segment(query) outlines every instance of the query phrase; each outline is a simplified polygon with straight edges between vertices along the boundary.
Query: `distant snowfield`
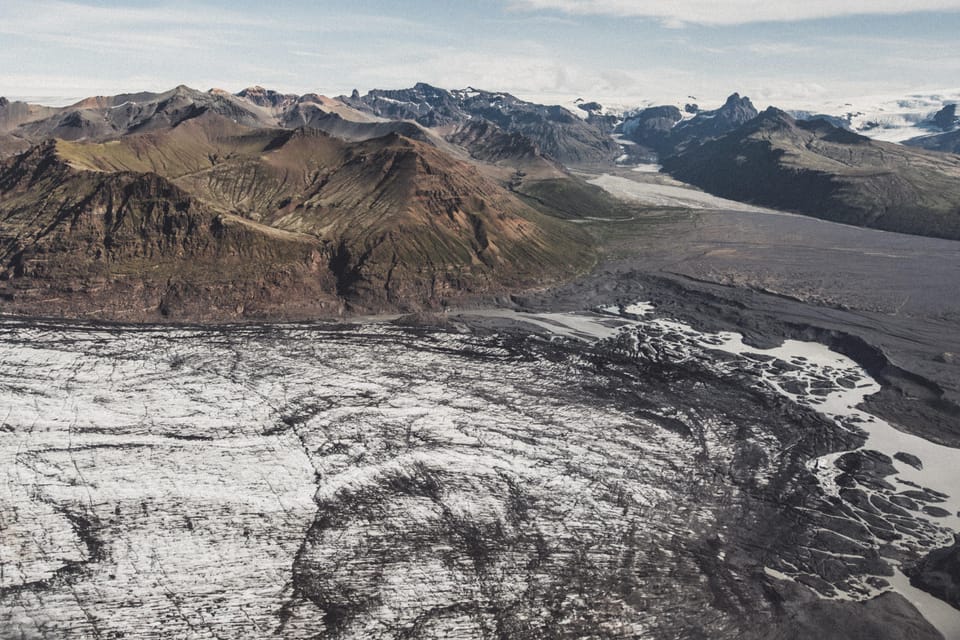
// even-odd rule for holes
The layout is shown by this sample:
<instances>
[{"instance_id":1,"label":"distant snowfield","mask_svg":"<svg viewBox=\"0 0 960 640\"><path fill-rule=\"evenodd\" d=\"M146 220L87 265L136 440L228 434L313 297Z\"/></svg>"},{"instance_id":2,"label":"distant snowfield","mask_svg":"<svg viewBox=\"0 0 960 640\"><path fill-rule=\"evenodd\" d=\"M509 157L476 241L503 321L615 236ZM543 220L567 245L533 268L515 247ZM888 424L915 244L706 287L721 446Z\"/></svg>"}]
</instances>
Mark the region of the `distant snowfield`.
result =
<instances>
[{"instance_id":1,"label":"distant snowfield","mask_svg":"<svg viewBox=\"0 0 960 640\"><path fill-rule=\"evenodd\" d=\"M641 182L608 174L604 174L587 182L600 187L615 196L650 206L673 207L761 212L772 212L770 210L731 200L718 197L693 189L651 182ZM653 173L652 169L648 169L647 173ZM645 168L650 165L640 165Z\"/></svg>"},{"instance_id":2,"label":"distant snowfield","mask_svg":"<svg viewBox=\"0 0 960 640\"><path fill-rule=\"evenodd\" d=\"M881 141L900 142L916 137L939 132L939 129L931 128L922 124L929 121L935 113L949 103L960 103L960 88L902 95L876 95L814 102L773 105L794 112L802 111L811 114L824 114L849 119L850 127L862 135Z\"/></svg>"},{"instance_id":3,"label":"distant snowfield","mask_svg":"<svg viewBox=\"0 0 960 640\"><path fill-rule=\"evenodd\" d=\"M886 94L848 97L840 96L819 98L810 100L753 98L754 105L761 111L770 105L798 115L828 115L847 120L851 129L873 139L892 142L902 142L912 138L941 132L937 129L925 125L938 110L951 103L960 103L960 88L955 88L900 94ZM723 104L723 99L698 100L692 97L682 100L674 98L658 98L636 99L633 103L623 98L590 98L604 104L604 113L621 115L654 106L671 105L678 107L685 119L693 116L684 111L684 105L691 102L699 104L701 111L715 109ZM583 119L588 115L573 102L563 101L563 105ZM751 91L741 92L751 98ZM629 141L617 140L622 145Z\"/></svg>"}]
</instances>

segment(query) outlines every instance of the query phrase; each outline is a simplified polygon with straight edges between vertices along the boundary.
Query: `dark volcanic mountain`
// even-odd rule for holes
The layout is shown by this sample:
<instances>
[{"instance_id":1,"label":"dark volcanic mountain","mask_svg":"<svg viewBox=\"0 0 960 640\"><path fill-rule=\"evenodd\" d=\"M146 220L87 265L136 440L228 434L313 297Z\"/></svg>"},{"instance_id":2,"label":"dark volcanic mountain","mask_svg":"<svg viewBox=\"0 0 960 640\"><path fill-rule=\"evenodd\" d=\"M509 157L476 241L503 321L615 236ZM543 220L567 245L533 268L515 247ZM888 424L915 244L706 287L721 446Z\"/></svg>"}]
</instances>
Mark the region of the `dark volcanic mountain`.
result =
<instances>
[{"instance_id":1,"label":"dark volcanic mountain","mask_svg":"<svg viewBox=\"0 0 960 640\"><path fill-rule=\"evenodd\" d=\"M957 114L957 103L952 103L946 105L933 116L932 120L934 124L944 131L948 131L960 126L960 118Z\"/></svg>"},{"instance_id":2,"label":"dark volcanic mountain","mask_svg":"<svg viewBox=\"0 0 960 640\"><path fill-rule=\"evenodd\" d=\"M98 298L89 291L100 292L113 303L99 303L107 315L133 314L148 318L153 311L180 311L162 301L161 283L183 282L190 291L215 290L210 273L226 283L237 280L237 295L224 289L225 303L211 307L211 315L255 315L271 302L246 293L245 278L253 274L250 287L271 296L288 297L291 315L334 311L341 302L368 309L429 306L460 296L490 294L571 274L592 262L591 242L579 230L532 210L474 168L427 144L394 134L353 144L315 130L251 129L209 112L164 130L128 136L106 143L47 142L6 163L0 170L0 233L8 293L17 307L56 313L57 307L30 307L45 297L72 300L67 306ZM115 295L128 281L150 290L137 297ZM242 236L223 234L224 228L243 232Z\"/></svg>"},{"instance_id":3,"label":"dark volcanic mountain","mask_svg":"<svg viewBox=\"0 0 960 640\"><path fill-rule=\"evenodd\" d=\"M957 104L948 104L935 114L930 121L931 125L941 132L916 137L906 141L904 144L931 150L953 153L960 153L960 117L957 116Z\"/></svg>"},{"instance_id":4,"label":"dark volcanic mountain","mask_svg":"<svg viewBox=\"0 0 960 640\"><path fill-rule=\"evenodd\" d=\"M383 118L413 120L428 128L460 125L476 117L490 121L508 133L520 133L528 137L547 155L566 164L580 164L612 161L618 154L618 146L599 127L580 118L563 107L539 105L521 100L509 94L468 89L457 91L447 91L421 82L408 90L374 90L364 95L341 96L340 100L353 107Z\"/></svg>"},{"instance_id":5,"label":"dark volcanic mountain","mask_svg":"<svg viewBox=\"0 0 960 640\"><path fill-rule=\"evenodd\" d=\"M658 153L668 154L672 148L671 139L672 130L684 118L678 106L666 105L647 108L633 115L627 117L617 130L627 139Z\"/></svg>"},{"instance_id":6,"label":"dark volcanic mountain","mask_svg":"<svg viewBox=\"0 0 960 640\"><path fill-rule=\"evenodd\" d=\"M718 109L710 111L698 111L694 117L685 120L679 108L672 106L649 107L637 114L627 117L617 130L627 139L664 157L681 151L690 144L702 142L719 137L733 130L757 116L758 113L749 99L735 93L730 95L723 106Z\"/></svg>"},{"instance_id":7,"label":"dark volcanic mountain","mask_svg":"<svg viewBox=\"0 0 960 640\"><path fill-rule=\"evenodd\" d=\"M445 137L448 141L468 149L473 157L492 163L505 162L512 166L519 166L542 160L541 151L530 138L517 132L508 133L487 120L470 120Z\"/></svg>"},{"instance_id":8,"label":"dark volcanic mountain","mask_svg":"<svg viewBox=\"0 0 960 640\"><path fill-rule=\"evenodd\" d=\"M905 145L917 147L930 150L956 154L960 154L960 129L943 133L917 137L906 141Z\"/></svg>"},{"instance_id":9,"label":"dark volcanic mountain","mask_svg":"<svg viewBox=\"0 0 960 640\"><path fill-rule=\"evenodd\" d=\"M758 117L724 137L693 147L663 161L665 172L722 197L800 212L829 220L893 231L948 238L960 238L960 157L923 151L890 143L878 142L833 126L822 120L798 121L781 111L771 107Z\"/></svg>"}]
</instances>

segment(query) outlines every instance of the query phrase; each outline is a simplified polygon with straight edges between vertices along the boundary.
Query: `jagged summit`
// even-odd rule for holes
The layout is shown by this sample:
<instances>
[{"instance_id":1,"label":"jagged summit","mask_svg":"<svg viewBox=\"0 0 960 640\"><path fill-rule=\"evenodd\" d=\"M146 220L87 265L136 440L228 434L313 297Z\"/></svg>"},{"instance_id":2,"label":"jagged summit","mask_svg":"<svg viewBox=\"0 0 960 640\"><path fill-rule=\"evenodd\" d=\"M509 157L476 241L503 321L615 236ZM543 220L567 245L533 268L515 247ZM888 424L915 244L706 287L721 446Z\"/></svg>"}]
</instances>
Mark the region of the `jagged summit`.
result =
<instances>
[{"instance_id":1,"label":"jagged summit","mask_svg":"<svg viewBox=\"0 0 960 640\"><path fill-rule=\"evenodd\" d=\"M944 131L948 131L960 125L960 119L957 115L957 103L952 103L946 105L933 116L932 120L935 125Z\"/></svg>"},{"instance_id":2,"label":"jagged summit","mask_svg":"<svg viewBox=\"0 0 960 640\"><path fill-rule=\"evenodd\" d=\"M626 117L616 130L627 139L664 157L677 153L692 144L698 144L723 135L756 117L758 113L750 99L735 92L728 97L723 105L717 109L705 111L694 105L685 105L684 110L674 105L666 105L650 107Z\"/></svg>"},{"instance_id":3,"label":"jagged summit","mask_svg":"<svg viewBox=\"0 0 960 640\"><path fill-rule=\"evenodd\" d=\"M758 112L749 98L745 96L741 97L739 93L735 92L729 96L722 107L713 113L715 117L723 118L730 122L741 124L751 119L756 116Z\"/></svg>"},{"instance_id":4,"label":"jagged summit","mask_svg":"<svg viewBox=\"0 0 960 640\"><path fill-rule=\"evenodd\" d=\"M285 94L257 85L242 90L234 95L248 100L261 107L274 108L282 108L296 103L301 97L295 94Z\"/></svg>"},{"instance_id":5,"label":"jagged summit","mask_svg":"<svg viewBox=\"0 0 960 640\"><path fill-rule=\"evenodd\" d=\"M763 111L759 113L753 118L743 124L749 123L749 127L756 129L769 128L789 128L797 125L798 120L785 111L773 106L769 106ZM816 120L816 122L826 122L822 120Z\"/></svg>"},{"instance_id":6,"label":"jagged summit","mask_svg":"<svg viewBox=\"0 0 960 640\"><path fill-rule=\"evenodd\" d=\"M413 120L426 127L457 127L474 118L481 118L489 121L509 133L519 133L528 137L547 155L565 164L583 164L612 161L619 153L617 146L602 128L588 122L562 107L554 105L540 105L522 100L508 93L484 91L468 87L464 90L448 91L420 81L409 89L391 90L373 90L364 95L340 96L341 100L354 107L380 117Z\"/></svg>"}]
</instances>

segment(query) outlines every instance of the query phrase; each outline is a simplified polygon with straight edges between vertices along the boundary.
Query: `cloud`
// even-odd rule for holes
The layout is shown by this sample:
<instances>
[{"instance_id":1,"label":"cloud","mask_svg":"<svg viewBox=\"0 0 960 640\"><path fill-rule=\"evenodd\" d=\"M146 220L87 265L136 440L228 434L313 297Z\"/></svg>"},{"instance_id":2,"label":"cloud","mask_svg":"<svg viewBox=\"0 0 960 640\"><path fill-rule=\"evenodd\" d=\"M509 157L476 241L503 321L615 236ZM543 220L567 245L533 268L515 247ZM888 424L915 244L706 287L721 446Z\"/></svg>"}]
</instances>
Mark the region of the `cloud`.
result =
<instances>
[{"instance_id":1,"label":"cloud","mask_svg":"<svg viewBox=\"0 0 960 640\"><path fill-rule=\"evenodd\" d=\"M96 52L108 52L113 50L136 51L188 50L220 45L228 42L227 34L236 30L255 29L259 23L251 17L234 12L201 7L159 6L139 8L108 7L56 0L35 0L29 3L22 0L8 0L0 9L0 34L11 36L44 44Z\"/></svg>"},{"instance_id":2,"label":"cloud","mask_svg":"<svg viewBox=\"0 0 960 640\"><path fill-rule=\"evenodd\" d=\"M678 27L685 24L732 25L761 22L783 22L860 15L887 15L931 11L960 12L960 0L838 0L807 0L802 2L782 0L759 1L755 0L672 0L668 2L661 0L512 0L510 5L514 10L531 11L550 10L572 15L596 15L622 17L640 17L660 20L667 27Z\"/></svg>"},{"instance_id":3,"label":"cloud","mask_svg":"<svg viewBox=\"0 0 960 640\"><path fill-rule=\"evenodd\" d=\"M368 15L345 13L329 14L324 21L291 19L269 15L263 11L255 13L224 9L203 2L185 3L181 0L173 0L145 7L98 6L75 0L4 0L0 5L0 33L45 44L96 52L107 52L113 50L152 52L183 49L221 49L261 40L266 36L281 33L288 37L303 34L361 32L366 34L425 31L419 24L400 16Z\"/></svg>"}]
</instances>

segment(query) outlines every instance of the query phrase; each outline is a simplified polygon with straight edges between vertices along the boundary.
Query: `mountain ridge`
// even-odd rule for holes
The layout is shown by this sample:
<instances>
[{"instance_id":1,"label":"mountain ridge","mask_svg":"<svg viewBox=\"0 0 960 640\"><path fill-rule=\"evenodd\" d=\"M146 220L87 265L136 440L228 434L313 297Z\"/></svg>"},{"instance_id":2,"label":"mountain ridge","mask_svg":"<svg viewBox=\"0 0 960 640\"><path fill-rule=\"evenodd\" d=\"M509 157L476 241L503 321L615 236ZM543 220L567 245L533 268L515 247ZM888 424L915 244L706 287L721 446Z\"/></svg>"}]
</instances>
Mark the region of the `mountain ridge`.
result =
<instances>
[{"instance_id":1,"label":"mountain ridge","mask_svg":"<svg viewBox=\"0 0 960 640\"><path fill-rule=\"evenodd\" d=\"M617 145L598 128L561 106L539 105L519 99L506 92L490 92L472 88L450 91L421 82L408 89L390 90L372 90L364 95L339 96L341 102L381 117L412 120L428 127L456 126L478 117L490 121L508 133L520 133L530 138L545 154L562 163L575 165L611 161L619 154Z\"/></svg>"},{"instance_id":2,"label":"mountain ridge","mask_svg":"<svg viewBox=\"0 0 960 640\"><path fill-rule=\"evenodd\" d=\"M252 128L210 111L168 127L101 142L49 140L6 162L0 171L0 230L7 267L4 277L19 300L31 299L14 291L19 285L40 279L45 290L81 290L92 277L115 284L117 270L137 274L153 259L166 264L180 260L190 286L199 290L208 284L187 262L219 264L218 270L243 276L246 270L217 249L223 239L214 233L227 227L248 232L233 254L247 254L264 268L274 263L291 273L288 289L312 291L326 314L345 308L373 310L435 306L464 295L486 295L566 277L586 268L593 262L592 242L583 232L533 210L469 163L454 158L435 146L394 132L354 143L315 129ZM59 258L50 272L22 267L47 250L42 238L23 235L25 211L48 211L53 200L56 211L72 211L77 221L112 215L112 203L120 200L120 211L134 211L152 250L136 250L138 238L99 233L111 247L129 245L129 253L90 250L88 241L69 235L80 228L56 218L32 223L57 230ZM195 213L188 237L194 244L174 250L169 243L180 238L173 215L181 210ZM161 228L154 224L155 199L172 208ZM291 266L280 258L288 248L295 261Z\"/></svg>"},{"instance_id":3,"label":"mountain ridge","mask_svg":"<svg viewBox=\"0 0 960 640\"><path fill-rule=\"evenodd\" d=\"M663 160L664 170L673 176L719 196L803 213L835 221L893 231L960 239L960 157L912 149L901 145L876 141L833 125L825 120L798 121L782 110L771 107L752 120L724 136L704 143Z\"/></svg>"}]
</instances>

